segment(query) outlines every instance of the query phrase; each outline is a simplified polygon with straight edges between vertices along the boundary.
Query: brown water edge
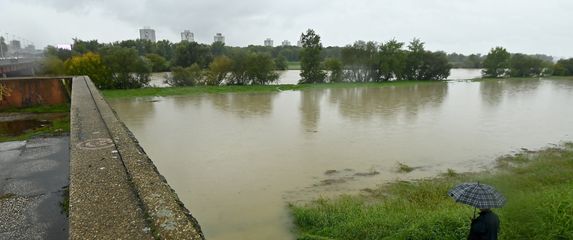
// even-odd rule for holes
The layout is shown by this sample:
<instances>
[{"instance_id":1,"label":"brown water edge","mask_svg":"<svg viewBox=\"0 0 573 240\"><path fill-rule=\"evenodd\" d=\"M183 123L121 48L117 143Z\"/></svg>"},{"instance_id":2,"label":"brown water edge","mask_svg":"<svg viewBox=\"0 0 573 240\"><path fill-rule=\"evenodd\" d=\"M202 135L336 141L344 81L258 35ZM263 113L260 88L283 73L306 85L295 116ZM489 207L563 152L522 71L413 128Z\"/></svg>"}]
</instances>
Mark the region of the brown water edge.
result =
<instances>
[{"instance_id":1,"label":"brown water edge","mask_svg":"<svg viewBox=\"0 0 573 240\"><path fill-rule=\"evenodd\" d=\"M287 203L308 201L321 196L330 197L345 193L359 193L389 181L414 179L435 176L450 169L460 172L487 169L496 157L521 148L535 149L560 140L572 140L573 122L573 82L546 80L494 80L478 82L454 82L379 88L326 89L257 94L220 94L157 98L117 99L110 102L121 118L134 133L167 180L201 224L208 239L293 239ZM411 173L399 173L399 162L415 168Z\"/></svg>"}]
</instances>

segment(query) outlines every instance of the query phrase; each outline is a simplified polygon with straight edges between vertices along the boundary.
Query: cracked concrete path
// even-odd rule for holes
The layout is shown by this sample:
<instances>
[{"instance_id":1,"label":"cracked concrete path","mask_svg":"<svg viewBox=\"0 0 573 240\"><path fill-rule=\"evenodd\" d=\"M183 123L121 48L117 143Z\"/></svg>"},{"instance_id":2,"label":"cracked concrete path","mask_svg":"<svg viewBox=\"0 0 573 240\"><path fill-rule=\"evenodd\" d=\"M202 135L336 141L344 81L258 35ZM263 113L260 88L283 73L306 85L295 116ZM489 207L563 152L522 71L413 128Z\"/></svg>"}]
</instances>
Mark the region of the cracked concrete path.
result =
<instances>
[{"instance_id":1,"label":"cracked concrete path","mask_svg":"<svg viewBox=\"0 0 573 240\"><path fill-rule=\"evenodd\" d=\"M68 219L61 211L60 203L63 198L64 189L69 183L69 136L38 138L25 141L0 143L0 239L68 239Z\"/></svg>"}]
</instances>

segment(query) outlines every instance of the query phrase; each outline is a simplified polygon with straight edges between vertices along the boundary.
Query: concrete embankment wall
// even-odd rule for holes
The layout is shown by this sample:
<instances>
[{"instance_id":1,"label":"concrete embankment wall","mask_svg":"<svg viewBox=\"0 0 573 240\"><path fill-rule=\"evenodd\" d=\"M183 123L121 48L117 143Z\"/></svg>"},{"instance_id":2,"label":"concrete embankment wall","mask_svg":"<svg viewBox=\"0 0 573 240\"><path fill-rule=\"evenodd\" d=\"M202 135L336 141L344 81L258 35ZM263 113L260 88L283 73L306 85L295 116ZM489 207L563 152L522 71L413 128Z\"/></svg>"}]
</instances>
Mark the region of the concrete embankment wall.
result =
<instances>
[{"instance_id":1,"label":"concrete embankment wall","mask_svg":"<svg viewBox=\"0 0 573 240\"><path fill-rule=\"evenodd\" d=\"M0 109L27 107L38 105L54 105L63 104L69 102L69 94L67 88L69 90L71 78L9 78L5 79L0 79Z\"/></svg>"},{"instance_id":2,"label":"concrete embankment wall","mask_svg":"<svg viewBox=\"0 0 573 240\"><path fill-rule=\"evenodd\" d=\"M71 129L70 140L71 144L70 183L70 220L70 239L204 239L199 224L181 202L175 193L158 171L131 133L117 117L88 77L73 77L71 109Z\"/></svg>"}]
</instances>

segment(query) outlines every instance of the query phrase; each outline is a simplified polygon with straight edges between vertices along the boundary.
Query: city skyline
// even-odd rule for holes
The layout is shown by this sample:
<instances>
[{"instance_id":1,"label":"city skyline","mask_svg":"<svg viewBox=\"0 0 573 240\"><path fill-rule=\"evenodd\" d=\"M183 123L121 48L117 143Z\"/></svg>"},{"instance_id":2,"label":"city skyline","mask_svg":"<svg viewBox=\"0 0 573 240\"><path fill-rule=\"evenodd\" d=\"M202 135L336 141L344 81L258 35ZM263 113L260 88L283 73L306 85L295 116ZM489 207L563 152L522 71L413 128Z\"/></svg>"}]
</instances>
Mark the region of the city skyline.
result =
<instances>
[{"instance_id":1,"label":"city skyline","mask_svg":"<svg viewBox=\"0 0 573 240\"><path fill-rule=\"evenodd\" d=\"M192 29L195 34L195 42L210 43L214 33L224 32L227 46L237 46L258 45L269 36L277 41L288 40L295 43L299 35L311 27L322 37L323 46L345 46L358 40L382 42L394 39L405 43L417 37L425 42L428 49L467 54L474 53L486 53L495 46L502 46L513 52L548 54L559 57L573 56L573 48L567 45L573 37L573 32L565 30L573 28L573 23L569 19L568 9L573 9L573 2L562 0L537 1L526 4L516 0L495 1L491 0L470 1L436 0L421 1L411 0L396 2L385 0L352 3L340 0L319 0L309 3L298 0L286 7L277 3L258 0L247 0L240 3L229 3L223 0L203 1L194 0L188 1L170 0L168 4L158 1L147 1L143 3L133 0L108 2L83 0L47 0L43 1L29 0L6 0L0 11L0 22L14 22L13 19L19 19L15 24L0 25L0 34L6 33L15 34L35 43L38 48L61 43L70 43L73 38L111 42L137 38L137 29L146 24L156 29L157 40L164 39L178 43L182 29ZM35 17L25 18L19 17L23 11ZM216 11L219 17L210 17ZM510 10L521 14L510 14Z\"/></svg>"}]
</instances>

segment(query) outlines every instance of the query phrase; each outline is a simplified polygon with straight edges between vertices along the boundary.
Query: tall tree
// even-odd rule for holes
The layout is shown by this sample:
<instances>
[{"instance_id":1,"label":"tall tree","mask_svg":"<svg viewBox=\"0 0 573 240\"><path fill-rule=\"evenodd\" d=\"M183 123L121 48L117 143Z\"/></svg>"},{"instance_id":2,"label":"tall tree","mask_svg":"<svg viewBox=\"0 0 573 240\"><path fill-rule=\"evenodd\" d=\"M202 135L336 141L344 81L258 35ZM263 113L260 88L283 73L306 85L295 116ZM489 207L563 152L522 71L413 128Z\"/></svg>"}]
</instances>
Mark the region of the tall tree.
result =
<instances>
[{"instance_id":1,"label":"tall tree","mask_svg":"<svg viewBox=\"0 0 573 240\"><path fill-rule=\"evenodd\" d=\"M132 48L126 48L114 46L102 49L102 61L109 69L113 74L113 79L114 87L119 89L140 88L148 85L150 78L151 66L143 59L145 58L139 56L137 50Z\"/></svg>"},{"instance_id":2,"label":"tall tree","mask_svg":"<svg viewBox=\"0 0 573 240\"><path fill-rule=\"evenodd\" d=\"M167 60L169 61L173 58L174 52L174 44L172 43L168 40L161 40L156 43L156 51L155 53L161 56Z\"/></svg>"},{"instance_id":3,"label":"tall tree","mask_svg":"<svg viewBox=\"0 0 573 240\"><path fill-rule=\"evenodd\" d=\"M45 50L44 51L44 55L47 56L55 56L59 58L60 60L65 61L71 58L72 56L72 51L67 49L57 48L53 46L47 46Z\"/></svg>"},{"instance_id":4,"label":"tall tree","mask_svg":"<svg viewBox=\"0 0 573 240\"><path fill-rule=\"evenodd\" d=\"M510 63L509 63L511 55L505 48L501 47L497 47L490 50L483 63L483 67L482 76L485 77L493 77L495 78L504 76L506 74L507 70L510 66Z\"/></svg>"},{"instance_id":5,"label":"tall tree","mask_svg":"<svg viewBox=\"0 0 573 240\"><path fill-rule=\"evenodd\" d=\"M213 61L209 66L209 70L207 76L207 85L218 85L222 83L227 77L228 73L232 70L232 67L233 63L231 59L225 56L214 57L216 58Z\"/></svg>"},{"instance_id":6,"label":"tall tree","mask_svg":"<svg viewBox=\"0 0 573 240\"><path fill-rule=\"evenodd\" d=\"M568 58L570 59L561 59L555 64L554 71L554 75L561 76L572 76L573 74L573 58Z\"/></svg>"},{"instance_id":7,"label":"tall tree","mask_svg":"<svg viewBox=\"0 0 573 240\"><path fill-rule=\"evenodd\" d=\"M542 71L544 67L543 65L543 61L539 58L534 57L523 54L517 54L511 55L510 64L510 77L526 77L537 76L541 75Z\"/></svg>"},{"instance_id":8,"label":"tall tree","mask_svg":"<svg viewBox=\"0 0 573 240\"><path fill-rule=\"evenodd\" d=\"M420 71L424 63L423 60L425 54L424 43L419 39L415 38L409 43L408 47L408 52L406 58L406 65L404 73L404 78L408 80L417 80L422 79L422 75Z\"/></svg>"},{"instance_id":9,"label":"tall tree","mask_svg":"<svg viewBox=\"0 0 573 240\"><path fill-rule=\"evenodd\" d=\"M203 84L205 79L204 72L197 64L194 64L189 67L185 68L181 67L173 67L172 72L172 77L165 80L168 85L176 87L185 86L192 86L198 84Z\"/></svg>"},{"instance_id":10,"label":"tall tree","mask_svg":"<svg viewBox=\"0 0 573 240\"><path fill-rule=\"evenodd\" d=\"M169 66L167 60L158 54L152 53L150 54L145 55L146 60L148 61L151 66L152 72L164 72L169 70Z\"/></svg>"},{"instance_id":11,"label":"tall tree","mask_svg":"<svg viewBox=\"0 0 573 240\"><path fill-rule=\"evenodd\" d=\"M99 44L97 40L84 41L76 38L73 39L74 42L72 46L72 52L75 54L84 54L88 52L97 53L98 53L100 49L102 46L102 44Z\"/></svg>"},{"instance_id":12,"label":"tall tree","mask_svg":"<svg viewBox=\"0 0 573 240\"><path fill-rule=\"evenodd\" d=\"M211 53L209 45L205 45L194 42L183 41L176 44L175 48L173 65L176 66L187 67L192 65L196 63L202 68L207 68L211 62L213 58Z\"/></svg>"},{"instance_id":13,"label":"tall tree","mask_svg":"<svg viewBox=\"0 0 573 240\"><path fill-rule=\"evenodd\" d=\"M100 55L88 52L86 54L75 56L71 58L65 62L65 68L66 74L70 75L86 75L90 77L90 78L97 87L101 89L105 89L114 88L111 72L109 70L102 61Z\"/></svg>"},{"instance_id":14,"label":"tall tree","mask_svg":"<svg viewBox=\"0 0 573 240\"><path fill-rule=\"evenodd\" d=\"M329 71L330 73L329 77L328 78L329 82L342 82L343 78L343 74L342 65L341 61L335 58L327 58L324 63L325 69Z\"/></svg>"},{"instance_id":15,"label":"tall tree","mask_svg":"<svg viewBox=\"0 0 573 240\"><path fill-rule=\"evenodd\" d=\"M380 60L380 74L383 81L396 80L401 80L403 77L405 65L406 52L402 48L404 44L395 40L391 40L380 46L379 58Z\"/></svg>"},{"instance_id":16,"label":"tall tree","mask_svg":"<svg viewBox=\"0 0 573 240\"><path fill-rule=\"evenodd\" d=\"M285 56L281 55L274 59L275 65L276 70L288 70L288 66L287 59Z\"/></svg>"},{"instance_id":17,"label":"tall tree","mask_svg":"<svg viewBox=\"0 0 573 240\"><path fill-rule=\"evenodd\" d=\"M450 73L451 65L448 60L446 54L443 52L436 52L424 51L422 55L421 61L422 63L417 71L418 73L416 80L442 80L447 79Z\"/></svg>"},{"instance_id":18,"label":"tall tree","mask_svg":"<svg viewBox=\"0 0 573 240\"><path fill-rule=\"evenodd\" d=\"M301 40L303 47L303 49L300 54L301 62L301 72L300 74L301 78L299 83L323 83L327 74L321 69L321 55L322 45L320 41L320 36L313 31L312 29L308 29L306 33L301 34Z\"/></svg>"},{"instance_id":19,"label":"tall tree","mask_svg":"<svg viewBox=\"0 0 573 240\"><path fill-rule=\"evenodd\" d=\"M221 56L225 54L225 44L222 42L213 42L211 46L211 52L213 56L218 57L216 56Z\"/></svg>"}]
</instances>

